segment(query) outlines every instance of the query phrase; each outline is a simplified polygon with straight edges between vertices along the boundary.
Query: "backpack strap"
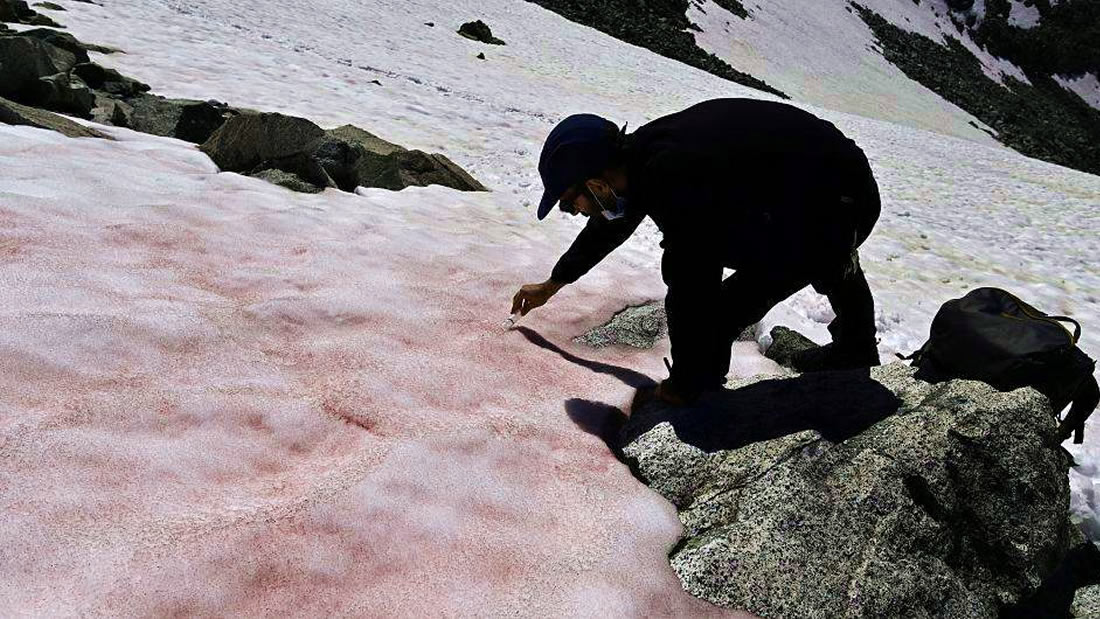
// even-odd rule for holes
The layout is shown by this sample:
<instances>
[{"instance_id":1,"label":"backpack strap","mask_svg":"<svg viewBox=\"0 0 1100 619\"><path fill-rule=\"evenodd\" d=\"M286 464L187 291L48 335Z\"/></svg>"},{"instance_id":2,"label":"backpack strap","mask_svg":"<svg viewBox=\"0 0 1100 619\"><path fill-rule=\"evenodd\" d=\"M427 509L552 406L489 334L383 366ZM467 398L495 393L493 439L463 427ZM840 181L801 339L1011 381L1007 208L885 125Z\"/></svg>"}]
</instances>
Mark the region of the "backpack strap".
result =
<instances>
[{"instance_id":1,"label":"backpack strap","mask_svg":"<svg viewBox=\"0 0 1100 619\"><path fill-rule=\"evenodd\" d=\"M1089 376L1082 384L1074 395L1073 403L1065 418L1059 426L1059 436L1063 441L1072 433L1074 437L1074 444L1081 444L1083 440L1084 423L1100 403L1100 388L1095 377Z\"/></svg>"},{"instance_id":2,"label":"backpack strap","mask_svg":"<svg viewBox=\"0 0 1100 619\"><path fill-rule=\"evenodd\" d=\"M1072 318L1064 316L1048 316L1045 318L1060 322L1068 322L1074 324L1074 331L1072 337L1073 343L1076 344L1080 338L1082 330L1080 323Z\"/></svg>"}]
</instances>

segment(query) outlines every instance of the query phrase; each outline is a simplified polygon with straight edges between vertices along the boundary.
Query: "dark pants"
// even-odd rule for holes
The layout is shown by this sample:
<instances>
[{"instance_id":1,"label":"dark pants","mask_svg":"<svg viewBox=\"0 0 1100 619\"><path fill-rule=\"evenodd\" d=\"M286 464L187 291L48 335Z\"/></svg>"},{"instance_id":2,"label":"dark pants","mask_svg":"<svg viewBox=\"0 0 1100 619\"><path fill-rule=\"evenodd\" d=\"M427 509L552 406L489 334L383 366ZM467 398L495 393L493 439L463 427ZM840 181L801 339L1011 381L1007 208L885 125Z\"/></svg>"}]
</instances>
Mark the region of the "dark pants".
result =
<instances>
[{"instance_id":1,"label":"dark pants","mask_svg":"<svg viewBox=\"0 0 1100 619\"><path fill-rule=\"evenodd\" d=\"M720 312L716 317L722 328L703 350L692 351L686 356L695 360L689 390L719 386L724 383L730 366L732 344L743 330L761 320L773 307L808 285L827 297L836 315L828 327L835 346L859 351L875 347L874 301L859 261L857 248L867 239L880 214L881 206L877 185L865 158L860 151L856 162L846 169L856 171L829 189L812 196L803 194L795 199L825 201L820 210L821 215L795 228L769 232L773 238L783 238L774 245L783 249L773 253L763 249L722 282ZM674 331L671 316L677 309L678 300L671 295L666 300L670 316L670 331ZM690 316L691 310L680 313Z\"/></svg>"},{"instance_id":2,"label":"dark pants","mask_svg":"<svg viewBox=\"0 0 1100 619\"><path fill-rule=\"evenodd\" d=\"M837 317L829 324L828 329L836 346L857 349L875 345L874 301L864 274L858 262L858 254L853 252L850 265L838 268L832 273L813 276L783 275L761 270L739 270L724 280L722 286L722 304L726 328L721 344L712 350L713 357L705 365L710 368L710 376L704 381L711 386L721 385L729 370L732 344L743 330L758 322L775 306L808 285L827 297Z\"/></svg>"}]
</instances>

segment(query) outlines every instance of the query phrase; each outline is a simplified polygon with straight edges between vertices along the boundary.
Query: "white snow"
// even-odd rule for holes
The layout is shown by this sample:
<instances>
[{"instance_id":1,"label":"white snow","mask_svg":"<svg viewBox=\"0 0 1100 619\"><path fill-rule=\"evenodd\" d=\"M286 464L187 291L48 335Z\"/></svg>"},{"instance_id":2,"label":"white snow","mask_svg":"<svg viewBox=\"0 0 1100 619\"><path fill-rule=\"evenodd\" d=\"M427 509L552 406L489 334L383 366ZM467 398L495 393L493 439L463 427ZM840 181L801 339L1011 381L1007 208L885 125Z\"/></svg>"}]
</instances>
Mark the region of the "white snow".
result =
<instances>
[{"instance_id":1,"label":"white snow","mask_svg":"<svg viewBox=\"0 0 1100 619\"><path fill-rule=\"evenodd\" d=\"M1100 110L1100 80L1094 73L1086 73L1082 75L1074 76L1053 75L1053 78L1063 87L1078 95L1091 106Z\"/></svg>"},{"instance_id":2,"label":"white snow","mask_svg":"<svg viewBox=\"0 0 1100 619\"><path fill-rule=\"evenodd\" d=\"M1008 21L1010 25L1026 29L1035 27L1041 22L1041 16L1038 7L1033 3L1030 7L1021 0L1012 0Z\"/></svg>"},{"instance_id":3,"label":"white snow","mask_svg":"<svg viewBox=\"0 0 1100 619\"><path fill-rule=\"evenodd\" d=\"M303 115L327 127L351 122L407 146L444 152L493 188L493 193L464 194L440 188L305 195L217 169L193 145L107 127L119 141L75 140L31 128L0 126L0 484L1 606L18 614L162 615L169 614L582 615L706 615L716 611L684 593L666 561L680 530L673 508L631 476L599 439L574 424L629 404L636 372L660 380L668 342L650 351L586 349L570 341L623 306L662 297L656 230L649 225L593 272L521 322L567 353L621 368L616 375L592 371L499 326L519 285L543 279L582 223L559 215L537 223L531 205L542 191L535 167L542 139L557 120L577 111L592 111L633 126L706 98L760 94L577 26L530 3L351 0L266 3L116 0L104 6L73 3L62 20L78 38L128 51L96 60L153 85L156 92ZM1074 315L1086 325L1083 348L1100 355L1099 177L1028 159L1002 147L805 105L835 123L867 150L882 188L885 213L861 254L877 301L883 357L918 347L939 304L981 284L1007 287L1046 311ZM1074 511L1100 539L1100 422L1092 422L1085 446L1066 445L1084 465L1072 475ZM830 312L820 296L804 290L766 317L824 340ZM751 342L736 344L732 377L778 371ZM484 19L508 46L487 48L455 35L459 23ZM898 105L932 126L943 109L917 114L928 98L896 81ZM851 95L851 104L872 116L880 94Z\"/></svg>"},{"instance_id":4,"label":"white snow","mask_svg":"<svg viewBox=\"0 0 1100 619\"><path fill-rule=\"evenodd\" d=\"M704 31L693 33L699 46L798 100L835 110L868 116L990 144L994 140L970 122L980 123L974 117L904 75L881 55L881 49L871 31L844 0L793 0L765 3L751 9L750 19L740 19L710 0L700 5L690 4L687 16ZM945 45L944 33L957 39L980 60L984 72L1000 84L1006 74L1028 83L1022 70L1008 62L990 55L953 27L943 0L923 0L919 7L910 0L889 0L865 5L900 27Z\"/></svg>"}]
</instances>

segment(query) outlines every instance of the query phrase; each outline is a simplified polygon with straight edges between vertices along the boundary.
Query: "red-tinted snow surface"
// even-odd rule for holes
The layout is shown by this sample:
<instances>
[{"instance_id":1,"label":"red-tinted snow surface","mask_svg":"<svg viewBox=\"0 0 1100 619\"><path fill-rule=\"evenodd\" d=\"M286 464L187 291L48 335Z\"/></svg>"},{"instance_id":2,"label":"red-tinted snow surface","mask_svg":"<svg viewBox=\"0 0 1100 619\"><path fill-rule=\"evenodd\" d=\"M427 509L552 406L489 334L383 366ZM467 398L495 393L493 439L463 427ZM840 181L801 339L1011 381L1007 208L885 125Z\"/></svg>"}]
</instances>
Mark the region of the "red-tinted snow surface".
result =
<instances>
[{"instance_id":1,"label":"red-tinted snow surface","mask_svg":"<svg viewBox=\"0 0 1100 619\"><path fill-rule=\"evenodd\" d=\"M463 194L439 188L302 195L234 174L222 174L191 145L114 129L122 141L73 140L40 130L0 126L0 509L0 607L8 614L184 615L265 614L624 616L718 614L682 591L665 558L681 531L672 507L636 480L594 433L609 406L624 407L633 395L634 369L660 379L662 352L591 351L570 340L626 304L662 296L658 270L628 249L523 321L529 333L500 329L516 287L543 277L569 239L559 227L535 228L529 209L503 214L491 194ZM739 374L768 369L748 343ZM610 367L577 364L551 347Z\"/></svg>"}]
</instances>

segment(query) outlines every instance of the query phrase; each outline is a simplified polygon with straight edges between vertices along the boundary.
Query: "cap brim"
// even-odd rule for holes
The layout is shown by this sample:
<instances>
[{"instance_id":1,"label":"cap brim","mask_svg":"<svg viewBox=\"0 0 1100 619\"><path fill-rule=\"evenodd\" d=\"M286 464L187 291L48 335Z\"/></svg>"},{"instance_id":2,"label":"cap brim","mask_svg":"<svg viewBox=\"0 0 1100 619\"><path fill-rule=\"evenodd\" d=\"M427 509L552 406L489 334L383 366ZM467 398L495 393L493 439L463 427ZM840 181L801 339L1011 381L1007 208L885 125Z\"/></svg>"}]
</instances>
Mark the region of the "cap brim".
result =
<instances>
[{"instance_id":1,"label":"cap brim","mask_svg":"<svg viewBox=\"0 0 1100 619\"><path fill-rule=\"evenodd\" d=\"M539 205L537 216L539 220L543 220L557 203L559 200L559 195L554 193L550 190L546 190Z\"/></svg>"}]
</instances>

